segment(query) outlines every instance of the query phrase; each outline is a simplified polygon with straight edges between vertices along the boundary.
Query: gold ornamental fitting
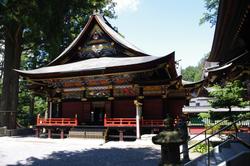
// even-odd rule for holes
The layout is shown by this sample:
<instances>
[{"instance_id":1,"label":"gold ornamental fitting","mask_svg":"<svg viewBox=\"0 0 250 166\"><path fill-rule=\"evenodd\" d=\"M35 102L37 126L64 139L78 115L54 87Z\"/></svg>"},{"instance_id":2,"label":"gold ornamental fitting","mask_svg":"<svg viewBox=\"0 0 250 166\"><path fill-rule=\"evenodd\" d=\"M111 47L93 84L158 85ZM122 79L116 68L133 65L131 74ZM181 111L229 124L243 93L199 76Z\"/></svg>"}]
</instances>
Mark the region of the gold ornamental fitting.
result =
<instances>
[{"instance_id":1,"label":"gold ornamental fitting","mask_svg":"<svg viewBox=\"0 0 250 166\"><path fill-rule=\"evenodd\" d=\"M114 100L114 97L108 97L108 100Z\"/></svg>"},{"instance_id":2,"label":"gold ornamental fitting","mask_svg":"<svg viewBox=\"0 0 250 166\"><path fill-rule=\"evenodd\" d=\"M87 101L87 98L81 98L81 101Z\"/></svg>"},{"instance_id":3,"label":"gold ornamental fitting","mask_svg":"<svg viewBox=\"0 0 250 166\"><path fill-rule=\"evenodd\" d=\"M144 96L138 96L139 99L144 99Z\"/></svg>"}]
</instances>

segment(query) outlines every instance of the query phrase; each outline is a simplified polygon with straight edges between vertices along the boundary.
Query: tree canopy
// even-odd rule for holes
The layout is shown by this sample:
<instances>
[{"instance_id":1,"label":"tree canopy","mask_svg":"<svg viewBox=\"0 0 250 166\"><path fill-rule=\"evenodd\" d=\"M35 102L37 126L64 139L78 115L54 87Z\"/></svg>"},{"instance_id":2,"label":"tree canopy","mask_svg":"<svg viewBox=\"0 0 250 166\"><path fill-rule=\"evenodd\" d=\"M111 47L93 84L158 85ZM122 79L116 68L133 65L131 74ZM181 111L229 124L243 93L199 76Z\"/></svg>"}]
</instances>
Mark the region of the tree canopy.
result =
<instances>
[{"instance_id":1,"label":"tree canopy","mask_svg":"<svg viewBox=\"0 0 250 166\"><path fill-rule=\"evenodd\" d=\"M204 22L209 22L211 25L212 28L216 23L217 21L218 10L219 4L219 0L204 0L205 4L205 7L207 11L203 13L203 16L201 18L199 23L200 25L206 23Z\"/></svg>"},{"instance_id":2,"label":"tree canopy","mask_svg":"<svg viewBox=\"0 0 250 166\"><path fill-rule=\"evenodd\" d=\"M210 96L214 97L213 100L210 101L212 107L217 108L228 108L230 112L233 106L240 107L244 107L247 105L249 105L249 101L247 101L244 97L246 90L243 86L241 82L238 80L234 80L236 81L226 83L224 86L215 85L211 88L213 88L213 91L210 92Z\"/></svg>"},{"instance_id":3,"label":"tree canopy","mask_svg":"<svg viewBox=\"0 0 250 166\"><path fill-rule=\"evenodd\" d=\"M186 68L182 70L182 79L188 81L195 82L201 80L202 78L203 71L205 63L206 60L209 55L209 53L205 55L199 62L196 66L189 66Z\"/></svg>"},{"instance_id":4,"label":"tree canopy","mask_svg":"<svg viewBox=\"0 0 250 166\"><path fill-rule=\"evenodd\" d=\"M110 0L90 0L86 1L80 0L42 0L0 0L0 42L4 41L5 50L4 48L3 77L3 83L0 109L7 113L0 113L0 126L6 126L9 128L15 128L15 113L17 109L18 101L18 94L19 90L18 83L19 76L12 69L19 69L21 59L30 63L25 66L20 66L23 68L34 68L38 65L44 64L54 58L73 40L83 27L89 15L98 10L106 16L113 18L115 17L113 8L115 4ZM21 64L26 64L25 62Z\"/></svg>"},{"instance_id":5,"label":"tree canopy","mask_svg":"<svg viewBox=\"0 0 250 166\"><path fill-rule=\"evenodd\" d=\"M202 70L200 69L196 66L189 66L183 70L182 71L182 76L183 80L194 82L200 80L201 78L201 76Z\"/></svg>"}]
</instances>

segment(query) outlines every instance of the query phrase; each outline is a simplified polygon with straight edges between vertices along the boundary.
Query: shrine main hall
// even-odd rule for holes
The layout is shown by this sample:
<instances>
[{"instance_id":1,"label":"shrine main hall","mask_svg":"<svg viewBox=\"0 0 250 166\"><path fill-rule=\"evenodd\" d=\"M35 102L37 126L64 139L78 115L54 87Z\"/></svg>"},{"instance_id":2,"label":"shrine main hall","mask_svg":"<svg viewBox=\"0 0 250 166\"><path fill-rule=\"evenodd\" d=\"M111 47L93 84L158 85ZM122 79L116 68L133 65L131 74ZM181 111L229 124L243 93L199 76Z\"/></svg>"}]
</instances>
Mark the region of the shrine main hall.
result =
<instances>
[{"instance_id":1,"label":"shrine main hall","mask_svg":"<svg viewBox=\"0 0 250 166\"><path fill-rule=\"evenodd\" d=\"M183 106L189 93L182 85L181 77L177 75L175 58L173 52L165 56L152 56L139 49L130 43L114 29L102 15L94 14L89 19L82 31L74 40L57 58L50 62L47 66L31 70L15 70L29 82L29 89L40 95L46 96L48 100L48 107L44 115L38 115L36 127L38 137L42 127L48 131L48 136L59 130L63 139L65 132L69 132L69 136L92 137L100 137L117 136L121 139L127 135L131 135L140 138L141 133L146 133L159 132L163 127L163 119L167 116L171 116L175 118L181 115Z\"/></svg>"}]
</instances>

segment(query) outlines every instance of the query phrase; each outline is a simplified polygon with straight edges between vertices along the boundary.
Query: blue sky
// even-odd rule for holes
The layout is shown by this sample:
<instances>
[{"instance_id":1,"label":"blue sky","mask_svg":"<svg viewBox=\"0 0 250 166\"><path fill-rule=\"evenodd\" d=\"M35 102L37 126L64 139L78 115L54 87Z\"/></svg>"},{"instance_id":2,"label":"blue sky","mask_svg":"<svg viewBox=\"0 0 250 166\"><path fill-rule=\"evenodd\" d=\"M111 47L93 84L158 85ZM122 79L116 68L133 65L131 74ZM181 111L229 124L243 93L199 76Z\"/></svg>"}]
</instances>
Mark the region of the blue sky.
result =
<instances>
[{"instance_id":1,"label":"blue sky","mask_svg":"<svg viewBox=\"0 0 250 166\"><path fill-rule=\"evenodd\" d=\"M181 60L180 63L183 69L184 68L191 65L197 65L200 59L211 50L212 43L213 39L214 29L208 24L199 25L199 20L205 10L203 0L127 0L113 0L117 2L116 13L118 17L117 19L109 20L112 25L118 27L119 32L130 42L151 55L158 56L164 56L175 50L176 60Z\"/></svg>"}]
</instances>

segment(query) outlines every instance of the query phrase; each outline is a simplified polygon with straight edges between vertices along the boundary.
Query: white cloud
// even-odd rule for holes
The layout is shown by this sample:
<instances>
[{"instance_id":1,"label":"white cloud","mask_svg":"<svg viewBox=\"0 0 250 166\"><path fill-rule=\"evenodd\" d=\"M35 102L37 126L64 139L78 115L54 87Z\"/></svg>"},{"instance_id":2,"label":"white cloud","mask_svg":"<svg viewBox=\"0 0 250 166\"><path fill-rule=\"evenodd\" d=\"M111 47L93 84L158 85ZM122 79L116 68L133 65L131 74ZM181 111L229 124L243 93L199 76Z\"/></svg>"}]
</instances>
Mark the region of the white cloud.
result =
<instances>
[{"instance_id":1,"label":"white cloud","mask_svg":"<svg viewBox=\"0 0 250 166\"><path fill-rule=\"evenodd\" d=\"M140 2L140 0L113 0L116 4L115 10L117 13L121 13L125 11L129 11L127 10L134 12L138 10L138 6Z\"/></svg>"}]
</instances>

